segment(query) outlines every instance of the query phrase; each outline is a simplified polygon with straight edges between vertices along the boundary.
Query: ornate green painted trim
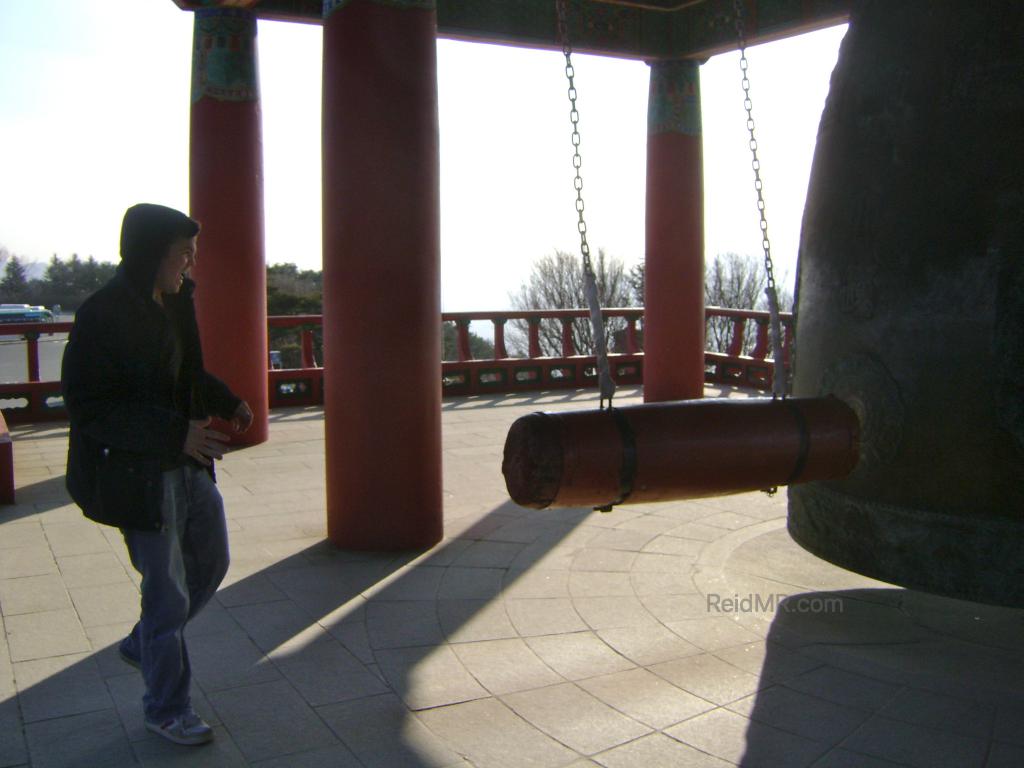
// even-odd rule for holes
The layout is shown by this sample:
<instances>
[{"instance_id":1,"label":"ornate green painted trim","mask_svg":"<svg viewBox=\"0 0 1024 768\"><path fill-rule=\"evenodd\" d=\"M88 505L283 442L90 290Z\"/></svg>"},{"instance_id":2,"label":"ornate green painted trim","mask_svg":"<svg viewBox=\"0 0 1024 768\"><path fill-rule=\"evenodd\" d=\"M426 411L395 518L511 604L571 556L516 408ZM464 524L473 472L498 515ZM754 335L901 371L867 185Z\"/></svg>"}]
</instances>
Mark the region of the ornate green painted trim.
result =
<instances>
[{"instance_id":1,"label":"ornate green painted trim","mask_svg":"<svg viewBox=\"0 0 1024 768\"><path fill-rule=\"evenodd\" d=\"M648 135L663 133L679 133L692 136L700 136L702 132L701 121L699 75L699 64L692 60L676 60L652 63L648 107Z\"/></svg>"},{"instance_id":2,"label":"ornate green painted trim","mask_svg":"<svg viewBox=\"0 0 1024 768\"><path fill-rule=\"evenodd\" d=\"M436 10L436 0L369 0L377 4L403 9ZM352 0L324 0L323 7L323 19L325 20L333 13L349 3Z\"/></svg>"},{"instance_id":3,"label":"ornate green painted trim","mask_svg":"<svg viewBox=\"0 0 1024 768\"><path fill-rule=\"evenodd\" d=\"M194 23L191 102L195 103L205 97L221 101L248 102L259 100L258 73L256 54L257 21L255 16L248 12L235 9L210 9L195 11Z\"/></svg>"}]
</instances>

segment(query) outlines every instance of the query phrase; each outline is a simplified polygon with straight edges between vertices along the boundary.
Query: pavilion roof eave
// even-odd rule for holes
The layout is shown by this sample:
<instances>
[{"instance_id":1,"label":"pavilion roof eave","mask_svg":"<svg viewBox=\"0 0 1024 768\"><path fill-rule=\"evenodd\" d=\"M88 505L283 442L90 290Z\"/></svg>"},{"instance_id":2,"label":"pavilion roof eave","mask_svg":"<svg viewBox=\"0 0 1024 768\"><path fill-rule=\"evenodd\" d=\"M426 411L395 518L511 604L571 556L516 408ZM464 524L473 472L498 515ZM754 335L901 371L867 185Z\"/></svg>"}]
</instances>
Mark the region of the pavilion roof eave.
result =
<instances>
[{"instance_id":1,"label":"pavilion roof eave","mask_svg":"<svg viewBox=\"0 0 1024 768\"><path fill-rule=\"evenodd\" d=\"M733 0L703 0L681 3L677 0L569 0L569 30L574 49L584 53L634 59L655 60L687 58L701 59L738 48L733 14ZM554 0L437 0L438 37L484 43L560 50ZM846 22L852 0L747 0L746 37L751 45L796 35ZM213 7L245 7L261 19L320 24L321 0L173 0L180 8L191 11Z\"/></svg>"}]
</instances>

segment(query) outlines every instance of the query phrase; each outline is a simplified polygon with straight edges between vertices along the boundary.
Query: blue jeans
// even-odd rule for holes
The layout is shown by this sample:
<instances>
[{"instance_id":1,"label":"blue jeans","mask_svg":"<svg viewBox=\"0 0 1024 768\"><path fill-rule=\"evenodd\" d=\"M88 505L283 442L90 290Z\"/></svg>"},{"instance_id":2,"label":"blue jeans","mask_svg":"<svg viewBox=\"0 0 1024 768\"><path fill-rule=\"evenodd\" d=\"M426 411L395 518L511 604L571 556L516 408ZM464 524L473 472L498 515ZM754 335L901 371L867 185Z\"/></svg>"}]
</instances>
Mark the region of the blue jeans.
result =
<instances>
[{"instance_id":1,"label":"blue jeans","mask_svg":"<svg viewBox=\"0 0 1024 768\"><path fill-rule=\"evenodd\" d=\"M222 498L206 470L191 465L163 472L162 530L158 531L122 530L132 564L142 576L141 618L121 646L122 651L140 660L146 691L143 699L145 719L152 722L162 722L182 714L190 708L191 670L184 635L185 626L213 596L227 571L229 562L227 534Z\"/></svg>"}]
</instances>

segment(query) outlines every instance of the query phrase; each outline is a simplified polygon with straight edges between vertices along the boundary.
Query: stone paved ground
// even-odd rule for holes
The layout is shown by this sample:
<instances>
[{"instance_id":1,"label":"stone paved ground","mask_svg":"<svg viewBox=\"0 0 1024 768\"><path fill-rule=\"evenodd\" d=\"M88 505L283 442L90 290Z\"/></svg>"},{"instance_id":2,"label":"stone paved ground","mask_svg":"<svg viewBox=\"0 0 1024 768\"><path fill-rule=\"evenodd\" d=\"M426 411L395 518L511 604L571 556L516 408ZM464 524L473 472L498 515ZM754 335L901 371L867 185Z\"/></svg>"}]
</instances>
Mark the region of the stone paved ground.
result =
<instances>
[{"instance_id":1,"label":"stone paved ground","mask_svg":"<svg viewBox=\"0 0 1024 768\"><path fill-rule=\"evenodd\" d=\"M215 744L197 749L171 745L142 729L139 674L118 660L114 643L130 628L138 609L138 585L117 531L88 523L69 502L63 488L66 427L41 425L14 429L19 505L0 509L0 766L259 766L263 768L431 767L526 768L747 766L1018 768L1024 765L1024 613L912 593L837 569L801 551L785 535L785 497L750 494L710 500L619 508L612 513L524 510L507 501L499 467L505 430L516 417L533 410L595 406L594 393L451 399L444 402L446 538L431 551L411 555L337 552L324 542L322 410L274 411L270 442L226 456L218 475L228 508L234 564L214 603L188 631L198 709L217 729Z\"/></svg>"}]
</instances>

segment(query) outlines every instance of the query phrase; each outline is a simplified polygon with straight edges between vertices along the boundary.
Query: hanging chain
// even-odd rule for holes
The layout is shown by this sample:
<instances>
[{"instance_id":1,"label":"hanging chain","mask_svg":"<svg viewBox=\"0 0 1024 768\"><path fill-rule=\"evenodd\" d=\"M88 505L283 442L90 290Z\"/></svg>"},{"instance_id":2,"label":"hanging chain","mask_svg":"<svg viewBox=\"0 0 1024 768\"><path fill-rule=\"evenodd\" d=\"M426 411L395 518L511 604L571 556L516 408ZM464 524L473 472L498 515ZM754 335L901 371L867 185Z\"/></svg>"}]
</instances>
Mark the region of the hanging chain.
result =
<instances>
[{"instance_id":1,"label":"hanging chain","mask_svg":"<svg viewBox=\"0 0 1024 768\"><path fill-rule=\"evenodd\" d=\"M571 57L572 51L568 27L567 0L556 0L556 7L559 36L562 43L565 60L565 73L568 83L568 95L570 103L570 119L572 124L573 166L575 170L574 187L576 191L576 210L578 214L578 227L584 274L584 291L590 315L600 393L600 407L604 409L606 400L610 409L616 386L611 376L603 321L595 276L590 256L590 250L587 238L587 228L584 216L583 183L581 173L582 160L580 150L579 114L576 103L577 93L574 83L575 74Z\"/></svg>"},{"instance_id":2,"label":"hanging chain","mask_svg":"<svg viewBox=\"0 0 1024 768\"><path fill-rule=\"evenodd\" d=\"M743 0L734 0L734 20L740 55L741 83L744 95L743 105L747 115L746 126L748 131L754 177L754 188L756 193L766 278L765 293L768 301L773 355L774 360L773 397L785 397L787 388L784 366L780 312L772 259L762 181L760 175L760 165L753 112L748 71L749 64L746 55L746 38L743 21L744 15Z\"/></svg>"}]
</instances>

